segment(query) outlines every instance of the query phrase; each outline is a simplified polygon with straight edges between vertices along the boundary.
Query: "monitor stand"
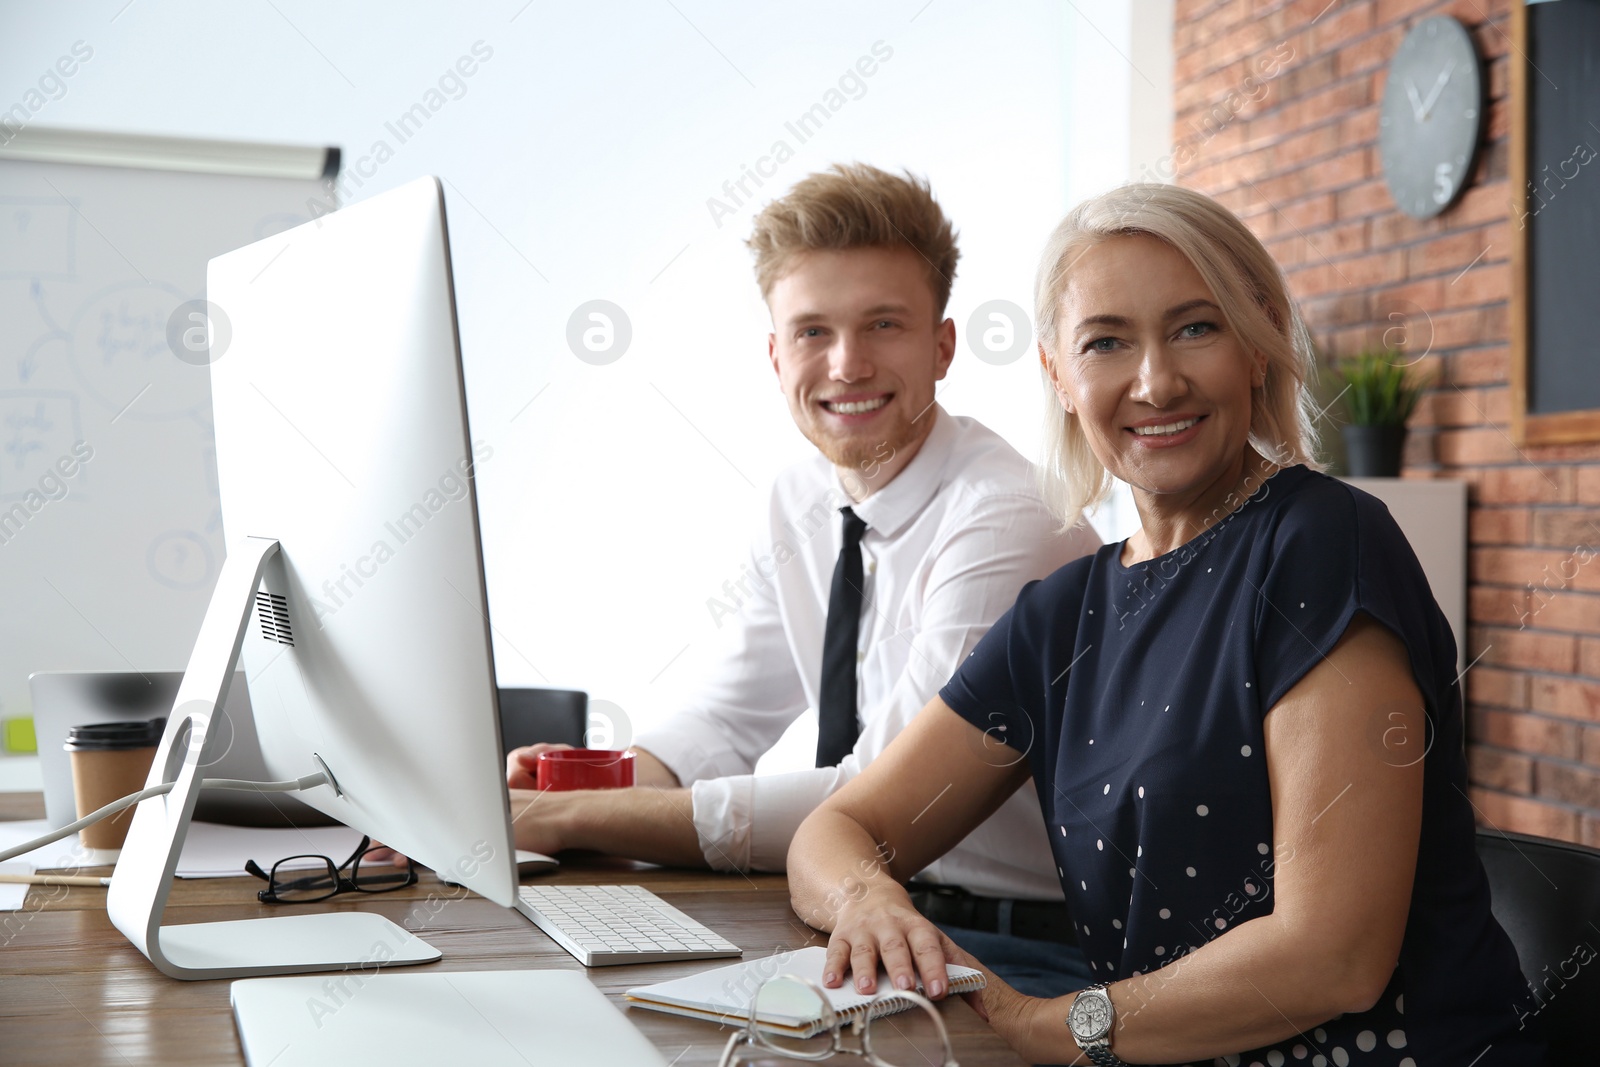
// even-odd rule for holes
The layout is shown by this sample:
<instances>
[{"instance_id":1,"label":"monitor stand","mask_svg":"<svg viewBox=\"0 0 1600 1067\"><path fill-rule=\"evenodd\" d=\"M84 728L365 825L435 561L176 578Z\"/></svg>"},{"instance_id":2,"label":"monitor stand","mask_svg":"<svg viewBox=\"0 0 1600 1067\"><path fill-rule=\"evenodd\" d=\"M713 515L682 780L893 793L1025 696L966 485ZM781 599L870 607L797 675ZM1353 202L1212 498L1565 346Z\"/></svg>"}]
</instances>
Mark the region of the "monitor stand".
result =
<instances>
[{"instance_id":1,"label":"monitor stand","mask_svg":"<svg viewBox=\"0 0 1600 1067\"><path fill-rule=\"evenodd\" d=\"M139 802L108 891L106 908L114 925L165 975L184 980L233 978L422 963L440 959L440 951L384 917L362 912L295 914L247 920L162 926L163 913L205 768L216 754L209 723L226 698L257 589L280 544L272 538L247 537L229 552L216 585L145 786L174 782L171 793ZM324 766L330 786L338 786Z\"/></svg>"}]
</instances>

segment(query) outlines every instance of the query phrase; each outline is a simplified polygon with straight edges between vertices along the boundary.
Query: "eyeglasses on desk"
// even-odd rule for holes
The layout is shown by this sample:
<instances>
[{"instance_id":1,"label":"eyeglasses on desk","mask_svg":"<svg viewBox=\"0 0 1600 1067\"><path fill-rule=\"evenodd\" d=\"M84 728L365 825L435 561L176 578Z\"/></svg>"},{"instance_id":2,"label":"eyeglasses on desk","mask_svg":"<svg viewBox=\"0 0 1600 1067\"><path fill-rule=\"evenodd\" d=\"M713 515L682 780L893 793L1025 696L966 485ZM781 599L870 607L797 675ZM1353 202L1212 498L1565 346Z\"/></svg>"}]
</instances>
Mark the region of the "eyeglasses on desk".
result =
<instances>
[{"instance_id":1,"label":"eyeglasses on desk","mask_svg":"<svg viewBox=\"0 0 1600 1067\"><path fill-rule=\"evenodd\" d=\"M274 863L268 872L252 859L246 863L246 873L268 882L268 887L257 893L260 902L272 904L294 904L320 901L348 892L383 893L413 885L419 880L409 858L398 863L362 863L368 854L380 850L371 846L370 837L363 836L356 850L342 863L336 865L330 857L319 855L302 855L287 857Z\"/></svg>"},{"instance_id":2,"label":"eyeglasses on desk","mask_svg":"<svg viewBox=\"0 0 1600 1067\"><path fill-rule=\"evenodd\" d=\"M916 992L883 989L869 1004L845 1017L835 1011L823 991L811 980L791 975L777 975L763 982L752 1001L747 1025L730 1036L718 1066L750 1065L777 1057L783 1060L822 1061L841 1053L857 1057L873 1067L959 1067L937 1007ZM823 1028L811 1037L803 1037L758 1024L758 1018L820 1019ZM873 1014L884 1002L905 1001L909 1006L887 1014Z\"/></svg>"}]
</instances>

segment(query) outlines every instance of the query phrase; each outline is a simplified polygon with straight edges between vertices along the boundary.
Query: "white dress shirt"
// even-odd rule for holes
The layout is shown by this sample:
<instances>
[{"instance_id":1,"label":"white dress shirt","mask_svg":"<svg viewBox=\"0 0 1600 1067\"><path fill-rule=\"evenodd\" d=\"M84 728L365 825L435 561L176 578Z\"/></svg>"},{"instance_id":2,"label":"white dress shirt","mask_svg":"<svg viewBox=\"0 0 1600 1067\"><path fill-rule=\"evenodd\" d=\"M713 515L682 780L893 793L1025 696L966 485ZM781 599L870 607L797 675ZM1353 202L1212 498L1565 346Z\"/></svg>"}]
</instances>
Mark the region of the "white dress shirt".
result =
<instances>
[{"instance_id":1,"label":"white dress shirt","mask_svg":"<svg viewBox=\"0 0 1600 1067\"><path fill-rule=\"evenodd\" d=\"M1031 465L1000 437L973 419L949 415L937 406L934 426L918 452L893 480L856 505L851 503L833 466L821 454L785 470L775 481L743 582L709 605L727 639L718 661L693 705L635 741L664 762L691 791L695 825L706 860L717 870L784 870L789 842L805 816L873 759L935 695L994 622L1013 604L1023 584L1099 547L1099 538L1085 525L1062 536L1034 487ZM848 505L869 525L862 541L865 576L857 675L860 735L852 753L838 766L755 777L753 766L805 709L817 707L830 585L842 538L840 507ZM1035 791L1022 787L995 814L919 877L991 896L1038 900L1063 898ZM995 745L992 759L1009 759L1003 746Z\"/></svg>"}]
</instances>

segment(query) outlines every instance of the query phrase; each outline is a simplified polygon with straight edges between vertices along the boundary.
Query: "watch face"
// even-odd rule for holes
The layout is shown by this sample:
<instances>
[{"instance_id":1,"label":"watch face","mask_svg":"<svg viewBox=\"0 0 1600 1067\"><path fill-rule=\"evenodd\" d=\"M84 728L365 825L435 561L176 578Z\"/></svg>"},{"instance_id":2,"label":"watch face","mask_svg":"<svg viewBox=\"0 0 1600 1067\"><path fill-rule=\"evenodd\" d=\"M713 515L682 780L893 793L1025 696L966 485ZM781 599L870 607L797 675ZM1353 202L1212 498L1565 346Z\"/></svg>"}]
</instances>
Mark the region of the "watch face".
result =
<instances>
[{"instance_id":1,"label":"watch face","mask_svg":"<svg viewBox=\"0 0 1600 1067\"><path fill-rule=\"evenodd\" d=\"M1379 119L1379 149L1386 182L1398 208L1419 220L1433 217L1450 205L1469 180L1477 148L1482 100L1481 69L1471 37L1459 21L1445 15L1422 20L1406 37L1391 61Z\"/></svg>"},{"instance_id":2,"label":"watch face","mask_svg":"<svg viewBox=\"0 0 1600 1067\"><path fill-rule=\"evenodd\" d=\"M1111 1013L1108 1005L1101 995L1088 994L1079 996L1074 1002L1069 1013L1068 1023L1075 1036L1084 1040L1094 1040L1103 1036L1109 1029L1111 1021Z\"/></svg>"}]
</instances>

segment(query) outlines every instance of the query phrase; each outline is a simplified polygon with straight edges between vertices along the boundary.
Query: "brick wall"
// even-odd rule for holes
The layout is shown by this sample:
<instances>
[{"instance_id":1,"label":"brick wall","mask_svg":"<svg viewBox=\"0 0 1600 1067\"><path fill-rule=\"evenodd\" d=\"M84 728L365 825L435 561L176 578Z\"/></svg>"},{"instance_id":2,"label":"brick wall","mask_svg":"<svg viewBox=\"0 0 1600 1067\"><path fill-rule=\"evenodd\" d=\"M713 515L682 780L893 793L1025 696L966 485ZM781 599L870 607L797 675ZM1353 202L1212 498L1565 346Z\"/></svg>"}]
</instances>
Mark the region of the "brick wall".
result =
<instances>
[{"instance_id":1,"label":"brick wall","mask_svg":"<svg viewBox=\"0 0 1600 1067\"><path fill-rule=\"evenodd\" d=\"M1244 218L1283 266L1324 356L1349 355L1401 323L1435 383L1414 418L1405 461L1406 478L1463 478L1470 487L1469 626L1466 675L1473 796L1482 823L1600 846L1600 445L1516 448L1508 430L1510 246L1508 0L1296 0L1176 0L1174 152L1162 175L1214 196ZM1435 13L1453 15L1468 27L1484 62L1490 106L1472 185L1451 210L1419 223L1395 209L1383 180L1376 140L1387 62L1411 26Z\"/></svg>"}]
</instances>

